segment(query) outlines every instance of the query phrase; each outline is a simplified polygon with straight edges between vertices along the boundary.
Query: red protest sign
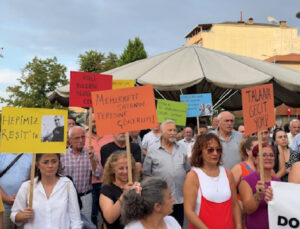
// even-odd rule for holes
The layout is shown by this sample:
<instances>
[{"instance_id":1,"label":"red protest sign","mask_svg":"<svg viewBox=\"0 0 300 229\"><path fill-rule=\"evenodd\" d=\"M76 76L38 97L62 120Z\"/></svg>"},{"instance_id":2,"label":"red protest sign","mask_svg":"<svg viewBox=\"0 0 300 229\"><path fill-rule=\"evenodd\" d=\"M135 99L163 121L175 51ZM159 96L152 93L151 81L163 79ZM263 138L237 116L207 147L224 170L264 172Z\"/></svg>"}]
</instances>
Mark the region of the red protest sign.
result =
<instances>
[{"instance_id":1,"label":"red protest sign","mask_svg":"<svg viewBox=\"0 0 300 229\"><path fill-rule=\"evenodd\" d=\"M81 72L71 71L70 74L70 87L69 106L84 107L92 107L91 94L92 91L97 91L108 90L112 89L112 76L110 75L106 75L95 73Z\"/></svg>"},{"instance_id":2,"label":"red protest sign","mask_svg":"<svg viewBox=\"0 0 300 229\"><path fill-rule=\"evenodd\" d=\"M245 131L246 135L250 135L256 132L264 130L275 125L274 104L273 84L266 84L264 85L242 89L242 98L243 112Z\"/></svg>"},{"instance_id":3,"label":"red protest sign","mask_svg":"<svg viewBox=\"0 0 300 229\"><path fill-rule=\"evenodd\" d=\"M97 132L99 136L110 134L121 133L138 130L152 128L157 126L157 119L153 88L151 85L137 87L127 88L113 90L92 92L92 100L94 112L94 117L96 122Z\"/></svg>"}]
</instances>

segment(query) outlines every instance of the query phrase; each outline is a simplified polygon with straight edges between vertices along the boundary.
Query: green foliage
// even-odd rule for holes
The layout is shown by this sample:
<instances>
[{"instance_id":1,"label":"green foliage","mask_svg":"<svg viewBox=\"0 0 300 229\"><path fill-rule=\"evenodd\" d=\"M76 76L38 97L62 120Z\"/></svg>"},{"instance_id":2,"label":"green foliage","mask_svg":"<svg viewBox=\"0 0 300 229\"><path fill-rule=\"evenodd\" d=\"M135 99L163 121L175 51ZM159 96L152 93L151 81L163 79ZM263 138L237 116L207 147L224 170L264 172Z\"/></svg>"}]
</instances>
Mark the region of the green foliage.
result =
<instances>
[{"instance_id":1,"label":"green foliage","mask_svg":"<svg viewBox=\"0 0 300 229\"><path fill-rule=\"evenodd\" d=\"M62 65L57 63L57 59L56 57L43 60L36 57L32 61L27 64L21 73L21 77L18 79L19 85L15 86L9 86L6 90L9 94L9 98L7 99L0 97L0 101L8 104L8 106L21 107L52 108L62 108L58 103L52 104L50 102L46 96L47 93L52 91L61 86L68 84L65 72L66 72L66 67Z\"/></svg>"},{"instance_id":2,"label":"green foliage","mask_svg":"<svg viewBox=\"0 0 300 229\"><path fill-rule=\"evenodd\" d=\"M118 59L117 55L112 53L110 53L106 58L103 53L93 50L89 50L91 51L87 51L83 54L79 54L79 59L80 71L87 72L89 72L100 73L114 68L117 67Z\"/></svg>"},{"instance_id":3,"label":"green foliage","mask_svg":"<svg viewBox=\"0 0 300 229\"><path fill-rule=\"evenodd\" d=\"M119 63L119 67L120 66L142 59L147 58L147 54L144 48L144 46L141 40L137 37L133 41L129 39L127 47L124 50L120 57Z\"/></svg>"}]
</instances>

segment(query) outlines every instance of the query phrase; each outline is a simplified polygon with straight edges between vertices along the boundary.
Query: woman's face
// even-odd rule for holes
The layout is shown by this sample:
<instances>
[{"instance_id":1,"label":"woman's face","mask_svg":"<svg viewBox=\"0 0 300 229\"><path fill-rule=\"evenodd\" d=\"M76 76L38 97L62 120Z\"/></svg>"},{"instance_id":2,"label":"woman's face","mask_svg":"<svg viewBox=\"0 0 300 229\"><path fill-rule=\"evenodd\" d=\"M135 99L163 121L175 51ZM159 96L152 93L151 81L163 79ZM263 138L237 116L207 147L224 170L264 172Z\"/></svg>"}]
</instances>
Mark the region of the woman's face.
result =
<instances>
[{"instance_id":1,"label":"woman's face","mask_svg":"<svg viewBox=\"0 0 300 229\"><path fill-rule=\"evenodd\" d=\"M288 140L287 135L285 131L278 131L276 134L275 143L280 146L286 147L288 144Z\"/></svg>"},{"instance_id":2,"label":"woman's face","mask_svg":"<svg viewBox=\"0 0 300 229\"><path fill-rule=\"evenodd\" d=\"M202 150L203 164L217 165L221 157L222 152L222 148L221 147L215 139L212 139L208 141L207 147L204 147Z\"/></svg>"},{"instance_id":3,"label":"woman's face","mask_svg":"<svg viewBox=\"0 0 300 229\"><path fill-rule=\"evenodd\" d=\"M172 213L173 212L173 208L174 198L171 194L169 186L167 189L163 190L163 196L164 194L163 203L161 206L161 210L160 208L162 214L165 216L166 216Z\"/></svg>"},{"instance_id":4,"label":"woman's face","mask_svg":"<svg viewBox=\"0 0 300 229\"><path fill-rule=\"evenodd\" d=\"M59 166L59 159L57 155L55 154L43 154L37 163L36 163L39 170L40 170L42 177L49 176L47 177L56 176Z\"/></svg>"},{"instance_id":5,"label":"woman's face","mask_svg":"<svg viewBox=\"0 0 300 229\"><path fill-rule=\"evenodd\" d=\"M121 157L116 161L114 166L115 180L123 183L127 183L128 181L128 168L127 161L126 157Z\"/></svg>"},{"instance_id":6,"label":"woman's face","mask_svg":"<svg viewBox=\"0 0 300 229\"><path fill-rule=\"evenodd\" d=\"M273 169L275 160L275 155L273 151L270 147L265 147L263 148L262 149L263 161L264 169ZM256 159L256 164L259 165L259 156L257 156Z\"/></svg>"}]
</instances>

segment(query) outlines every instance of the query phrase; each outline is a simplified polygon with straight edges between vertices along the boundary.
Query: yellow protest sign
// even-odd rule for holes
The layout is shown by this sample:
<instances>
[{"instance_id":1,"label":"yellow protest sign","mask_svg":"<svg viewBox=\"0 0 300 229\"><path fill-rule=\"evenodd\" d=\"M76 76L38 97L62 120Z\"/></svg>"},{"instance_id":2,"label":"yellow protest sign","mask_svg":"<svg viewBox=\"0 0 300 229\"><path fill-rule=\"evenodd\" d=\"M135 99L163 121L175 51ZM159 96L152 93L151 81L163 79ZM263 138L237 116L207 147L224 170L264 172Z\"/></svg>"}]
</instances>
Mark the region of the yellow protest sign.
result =
<instances>
[{"instance_id":1,"label":"yellow protest sign","mask_svg":"<svg viewBox=\"0 0 300 229\"><path fill-rule=\"evenodd\" d=\"M112 89L117 89L121 88L134 87L135 81L133 80L115 80L113 79L112 85Z\"/></svg>"},{"instance_id":2,"label":"yellow protest sign","mask_svg":"<svg viewBox=\"0 0 300 229\"><path fill-rule=\"evenodd\" d=\"M62 153L66 151L67 129L67 110L44 109L34 108L25 108L3 107L1 121L1 141L0 152L17 153Z\"/></svg>"}]
</instances>

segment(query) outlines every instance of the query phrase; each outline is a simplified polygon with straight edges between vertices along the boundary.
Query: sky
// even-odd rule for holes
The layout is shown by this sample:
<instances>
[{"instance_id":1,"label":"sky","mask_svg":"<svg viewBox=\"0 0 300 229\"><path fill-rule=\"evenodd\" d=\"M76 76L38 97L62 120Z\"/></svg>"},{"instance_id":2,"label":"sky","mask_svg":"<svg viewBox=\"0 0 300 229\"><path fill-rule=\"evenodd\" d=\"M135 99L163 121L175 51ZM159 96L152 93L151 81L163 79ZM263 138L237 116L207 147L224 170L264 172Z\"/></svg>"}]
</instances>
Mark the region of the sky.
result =
<instances>
[{"instance_id":1,"label":"sky","mask_svg":"<svg viewBox=\"0 0 300 229\"><path fill-rule=\"evenodd\" d=\"M57 57L59 63L65 65L68 69L67 76L70 70L79 70L78 55L90 50L96 50L106 55L110 52L120 55L128 43L128 39L141 38L149 57L168 51L181 47L185 42L184 36L198 24L213 23L218 23L226 21L239 21L241 10L244 22L251 17L258 23L268 23L267 17L271 16L279 20L286 20L288 26L300 28L300 19L296 18L296 13L300 11L300 4L299 0L204 0L109 0L45 0L41 1L33 0L0 0L0 47L4 48L0 52L3 56L0 60L0 96L7 96L6 88L18 84L17 80L21 75L21 70L35 57L43 59ZM0 108L6 104L0 104Z\"/></svg>"}]
</instances>

